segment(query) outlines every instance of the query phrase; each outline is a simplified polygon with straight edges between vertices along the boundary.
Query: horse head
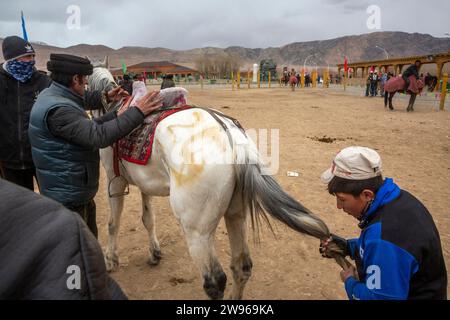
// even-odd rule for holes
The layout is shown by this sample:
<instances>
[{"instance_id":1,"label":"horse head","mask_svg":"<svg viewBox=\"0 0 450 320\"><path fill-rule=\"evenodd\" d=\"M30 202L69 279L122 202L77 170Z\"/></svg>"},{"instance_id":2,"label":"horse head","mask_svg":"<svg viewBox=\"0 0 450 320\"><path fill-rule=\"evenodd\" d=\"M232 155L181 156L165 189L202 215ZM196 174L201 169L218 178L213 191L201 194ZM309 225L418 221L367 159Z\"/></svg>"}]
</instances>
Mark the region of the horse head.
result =
<instances>
[{"instance_id":1,"label":"horse head","mask_svg":"<svg viewBox=\"0 0 450 320\"><path fill-rule=\"evenodd\" d=\"M91 62L94 66L93 73L88 78L88 86L90 90L95 91L105 91L103 90L110 91L118 86L109 70L100 65L105 61L101 62L95 61L97 62ZM120 105L121 101L117 102L112 102L105 108L107 112L108 111L117 109Z\"/></svg>"}]
</instances>

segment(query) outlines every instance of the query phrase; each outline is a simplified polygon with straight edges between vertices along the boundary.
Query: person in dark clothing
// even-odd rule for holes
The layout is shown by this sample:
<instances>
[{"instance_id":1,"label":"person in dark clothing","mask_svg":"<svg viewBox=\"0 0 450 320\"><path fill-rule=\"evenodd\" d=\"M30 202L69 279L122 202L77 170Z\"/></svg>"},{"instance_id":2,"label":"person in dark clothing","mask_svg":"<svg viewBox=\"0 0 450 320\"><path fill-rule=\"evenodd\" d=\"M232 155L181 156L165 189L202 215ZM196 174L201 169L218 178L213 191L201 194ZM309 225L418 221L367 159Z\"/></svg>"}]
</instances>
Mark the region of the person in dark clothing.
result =
<instances>
[{"instance_id":1,"label":"person in dark clothing","mask_svg":"<svg viewBox=\"0 0 450 320\"><path fill-rule=\"evenodd\" d=\"M406 92L410 84L410 80L409 77L413 75L417 81L419 78L419 72L421 65L421 61L416 59L415 64L409 66L402 74L402 78L404 79L405 83L405 90Z\"/></svg>"},{"instance_id":2,"label":"person in dark clothing","mask_svg":"<svg viewBox=\"0 0 450 320\"><path fill-rule=\"evenodd\" d=\"M379 77L378 79L378 73L375 71L372 75L370 84L370 88L371 96L373 97L377 96L378 86Z\"/></svg>"},{"instance_id":3,"label":"person in dark clothing","mask_svg":"<svg viewBox=\"0 0 450 320\"><path fill-rule=\"evenodd\" d=\"M388 102L389 94L388 92L384 92L384 105L386 109L388 106ZM393 73L389 72L388 71L385 82L384 84L385 84L394 76Z\"/></svg>"},{"instance_id":4,"label":"person in dark clothing","mask_svg":"<svg viewBox=\"0 0 450 320\"><path fill-rule=\"evenodd\" d=\"M336 197L337 207L357 219L362 230L359 238L347 240L335 235L329 239L321 242L320 251L324 257L331 258L327 250L332 242L356 262L357 270L353 267L341 272L341 278L344 283L348 298L352 300L399 299L447 299L447 273L438 231L429 212L421 202L408 192L399 188L390 178L382 179L381 157L376 151L363 147L351 147L341 150L335 157L331 168L322 174L322 181L328 184L328 192Z\"/></svg>"},{"instance_id":5,"label":"person in dark clothing","mask_svg":"<svg viewBox=\"0 0 450 320\"><path fill-rule=\"evenodd\" d=\"M173 75L166 75L161 85L161 90L164 89L168 88L175 87L175 83L173 79Z\"/></svg>"},{"instance_id":6,"label":"person in dark clothing","mask_svg":"<svg viewBox=\"0 0 450 320\"><path fill-rule=\"evenodd\" d=\"M132 95L132 86L133 82L128 74L126 74L123 76L123 80L120 85L123 89L124 90L130 95Z\"/></svg>"},{"instance_id":7,"label":"person in dark clothing","mask_svg":"<svg viewBox=\"0 0 450 320\"><path fill-rule=\"evenodd\" d=\"M0 300L58 300L65 299L84 300L127 299L119 286L107 273L101 248L99 244L80 217L75 213L71 212L57 202L2 179L0 181L0 247Z\"/></svg>"},{"instance_id":8,"label":"person in dark clothing","mask_svg":"<svg viewBox=\"0 0 450 320\"><path fill-rule=\"evenodd\" d=\"M53 81L52 85L40 94L32 110L30 119L29 134L32 150L32 156L35 164L41 194L49 197L61 203L68 208L79 213L95 236L97 236L96 213L94 198L98 190L99 178L99 149L112 145L117 140L128 134L143 123L144 117L161 106L161 100L158 92L150 92L118 117L115 112L110 112L98 118L90 120L85 110L99 108L110 102L115 101L127 94L119 87L108 92L84 92L87 84L87 75L92 74L93 68L89 60L75 56L62 54L51 54L47 67L51 74Z\"/></svg>"},{"instance_id":9,"label":"person in dark clothing","mask_svg":"<svg viewBox=\"0 0 450 320\"><path fill-rule=\"evenodd\" d=\"M50 85L51 79L35 69L35 52L31 44L20 37L14 36L10 36L3 39L2 50L5 62L0 65L0 177L34 191L33 178L35 175L35 168L32 160L30 143L27 134L31 109L39 93Z\"/></svg>"},{"instance_id":10,"label":"person in dark clothing","mask_svg":"<svg viewBox=\"0 0 450 320\"><path fill-rule=\"evenodd\" d=\"M366 89L365 96L368 97L371 89L371 85L373 77L373 71L370 71L370 73L366 80Z\"/></svg>"}]
</instances>

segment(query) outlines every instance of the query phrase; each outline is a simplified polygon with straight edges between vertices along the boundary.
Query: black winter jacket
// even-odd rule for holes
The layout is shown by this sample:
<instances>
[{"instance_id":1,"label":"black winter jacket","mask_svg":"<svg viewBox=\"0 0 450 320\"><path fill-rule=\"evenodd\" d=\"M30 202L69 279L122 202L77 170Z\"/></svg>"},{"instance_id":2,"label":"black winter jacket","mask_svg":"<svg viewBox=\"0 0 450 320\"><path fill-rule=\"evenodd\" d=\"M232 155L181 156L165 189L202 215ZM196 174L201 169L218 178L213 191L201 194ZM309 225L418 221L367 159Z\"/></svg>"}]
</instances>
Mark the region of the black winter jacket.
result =
<instances>
[{"instance_id":1,"label":"black winter jacket","mask_svg":"<svg viewBox=\"0 0 450 320\"><path fill-rule=\"evenodd\" d=\"M33 167L30 144L28 136L28 130L30 113L33 105L39 93L51 84L51 79L46 75L36 71L29 80L24 83L19 82L5 71L2 64L0 64L0 161L3 166L13 169L28 169Z\"/></svg>"},{"instance_id":2,"label":"black winter jacket","mask_svg":"<svg viewBox=\"0 0 450 320\"><path fill-rule=\"evenodd\" d=\"M413 75L417 78L415 79L419 79L419 72L416 65L414 64L415 65L411 65L403 72L402 76L404 79L408 79L411 75Z\"/></svg>"},{"instance_id":3,"label":"black winter jacket","mask_svg":"<svg viewBox=\"0 0 450 320\"><path fill-rule=\"evenodd\" d=\"M83 300L106 299L126 299L125 295L115 281L107 274L101 247L78 214L70 211L54 201L4 180L0 179L0 237L0 299L66 299Z\"/></svg>"}]
</instances>

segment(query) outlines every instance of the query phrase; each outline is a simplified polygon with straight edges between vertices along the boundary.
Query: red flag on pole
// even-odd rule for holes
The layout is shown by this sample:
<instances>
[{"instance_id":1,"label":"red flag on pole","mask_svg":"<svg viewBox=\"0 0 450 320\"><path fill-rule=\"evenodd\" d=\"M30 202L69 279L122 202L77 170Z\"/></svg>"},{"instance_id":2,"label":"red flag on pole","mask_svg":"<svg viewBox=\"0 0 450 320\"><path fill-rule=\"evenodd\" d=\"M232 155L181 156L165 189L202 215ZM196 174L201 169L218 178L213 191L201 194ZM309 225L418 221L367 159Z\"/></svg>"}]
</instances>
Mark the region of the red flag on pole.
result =
<instances>
[{"instance_id":1,"label":"red flag on pole","mask_svg":"<svg viewBox=\"0 0 450 320\"><path fill-rule=\"evenodd\" d=\"M347 57L345 57L344 62L344 71L347 72L348 70L348 61Z\"/></svg>"}]
</instances>

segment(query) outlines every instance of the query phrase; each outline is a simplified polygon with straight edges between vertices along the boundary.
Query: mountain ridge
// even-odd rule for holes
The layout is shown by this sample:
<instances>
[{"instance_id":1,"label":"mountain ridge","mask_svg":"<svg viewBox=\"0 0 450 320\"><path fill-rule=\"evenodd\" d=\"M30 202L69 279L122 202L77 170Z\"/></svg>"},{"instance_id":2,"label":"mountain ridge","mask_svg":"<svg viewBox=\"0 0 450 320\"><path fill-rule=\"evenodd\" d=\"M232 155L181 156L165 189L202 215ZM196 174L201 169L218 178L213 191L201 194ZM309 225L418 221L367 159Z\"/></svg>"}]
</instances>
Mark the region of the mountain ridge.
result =
<instances>
[{"instance_id":1,"label":"mountain ridge","mask_svg":"<svg viewBox=\"0 0 450 320\"><path fill-rule=\"evenodd\" d=\"M37 53L37 68L45 69L50 53L62 52L84 56L94 59L102 59L108 55L111 66L120 67L122 60L128 65L146 61L160 61L164 60L190 67L195 67L196 61L206 56L211 58L222 55L233 55L239 57L242 67L247 67L264 59L273 59L279 67L284 66L301 66L306 62L310 65L326 66L335 67L337 63L342 63L346 55L350 62L385 59L389 54L389 58L440 53L450 51L450 38L438 38L427 34L386 31L341 37L324 40L317 40L302 42L294 42L279 47L257 48L248 48L241 46L230 46L226 48L213 47L195 48L184 50L177 50L160 47L151 48L139 46L123 46L117 50L101 44L92 45L86 44L78 44L63 48L50 45L44 45L38 41L33 44Z\"/></svg>"}]
</instances>

